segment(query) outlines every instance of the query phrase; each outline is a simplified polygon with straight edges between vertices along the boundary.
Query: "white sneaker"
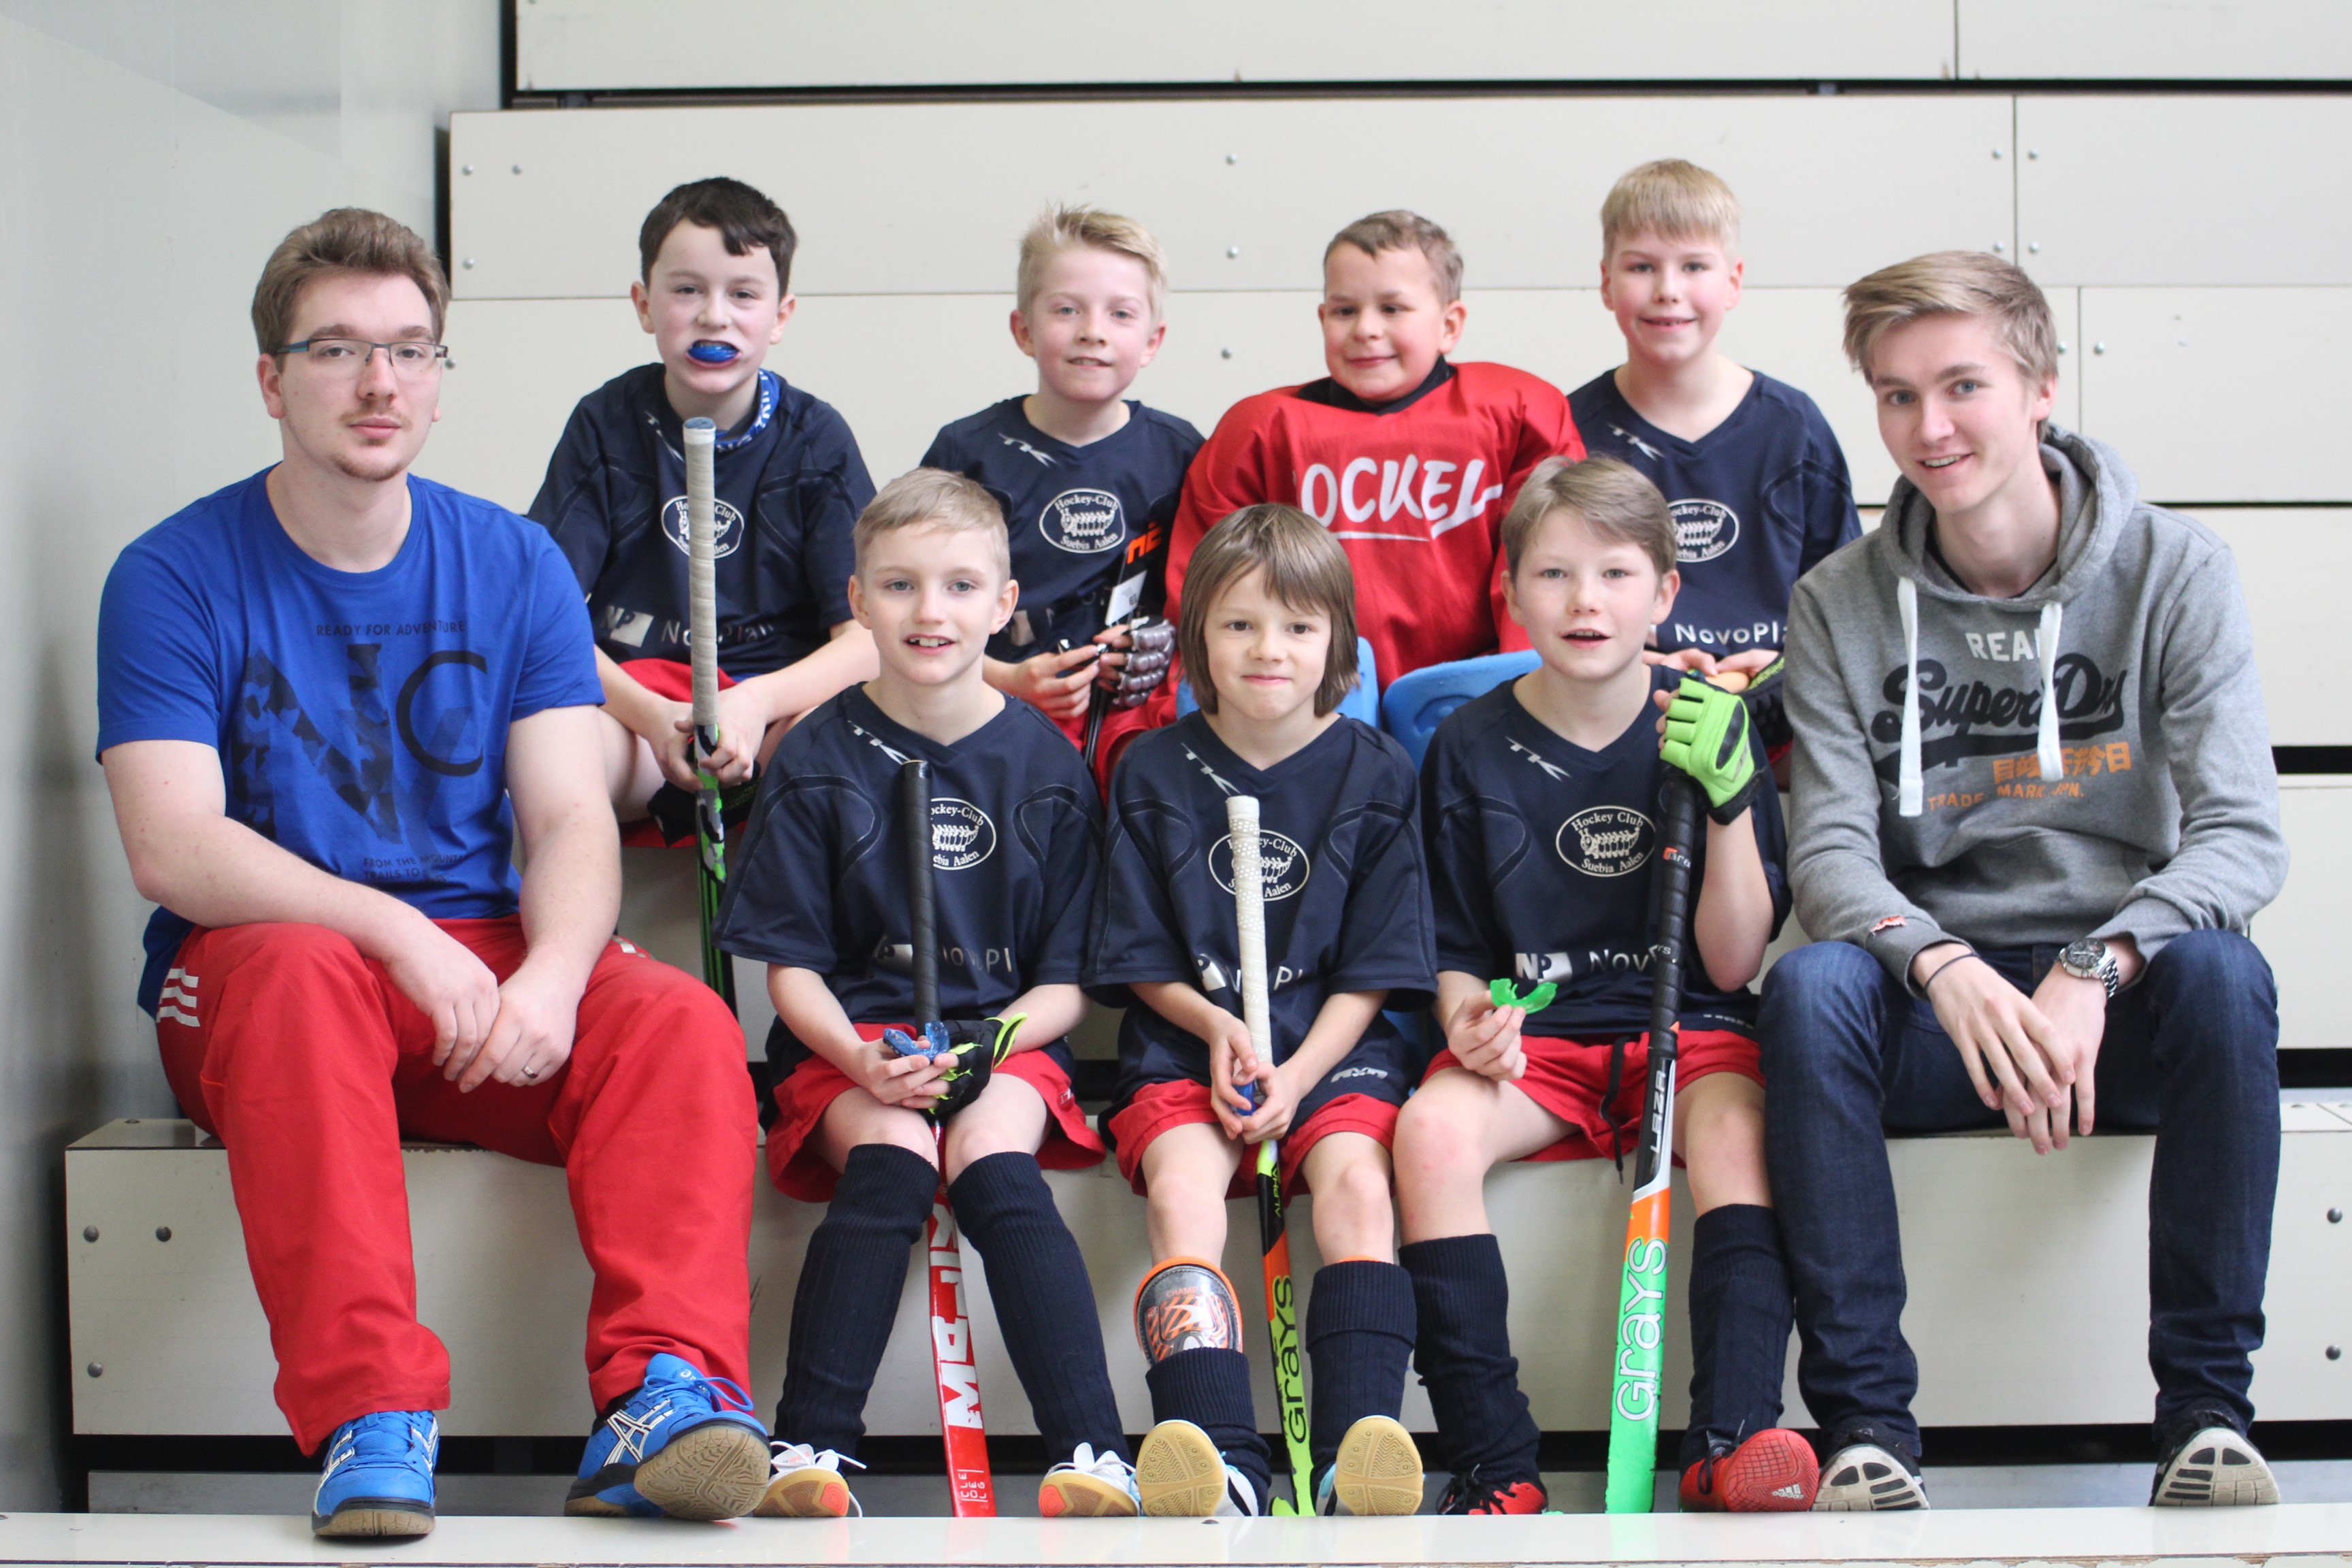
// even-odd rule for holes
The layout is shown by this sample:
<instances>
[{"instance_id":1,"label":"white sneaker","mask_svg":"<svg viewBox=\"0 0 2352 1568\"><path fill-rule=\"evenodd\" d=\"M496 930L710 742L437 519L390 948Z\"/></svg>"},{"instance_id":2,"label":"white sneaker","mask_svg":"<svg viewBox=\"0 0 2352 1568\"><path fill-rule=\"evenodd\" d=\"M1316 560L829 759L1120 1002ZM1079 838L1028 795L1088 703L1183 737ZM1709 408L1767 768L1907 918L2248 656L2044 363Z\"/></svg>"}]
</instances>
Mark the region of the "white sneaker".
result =
<instances>
[{"instance_id":1,"label":"white sneaker","mask_svg":"<svg viewBox=\"0 0 2352 1568\"><path fill-rule=\"evenodd\" d=\"M863 1511L838 1469L843 1463L863 1468L862 1463L830 1449L814 1451L808 1445L774 1442L772 1446L771 1479L753 1512L756 1517L840 1518L853 1511L863 1517Z\"/></svg>"},{"instance_id":2,"label":"white sneaker","mask_svg":"<svg viewBox=\"0 0 2352 1568\"><path fill-rule=\"evenodd\" d=\"M1241 1472L1227 1463L1208 1433L1193 1423L1179 1419L1160 1422L1149 1433L1139 1449L1134 1471L1142 1511L1153 1517L1255 1517L1262 1510L1253 1485Z\"/></svg>"},{"instance_id":3,"label":"white sneaker","mask_svg":"<svg viewBox=\"0 0 2352 1568\"><path fill-rule=\"evenodd\" d=\"M1384 1415L1369 1415L1353 1422L1341 1440L1333 1466L1326 1471L1318 1486L1315 1513L1327 1517L1348 1515L1408 1515L1419 1512L1426 1486L1419 1452L1409 1433L1397 1422Z\"/></svg>"},{"instance_id":4,"label":"white sneaker","mask_svg":"<svg viewBox=\"0 0 2352 1568\"><path fill-rule=\"evenodd\" d=\"M1141 1510L1134 1469L1116 1451L1107 1450L1097 1455L1087 1443L1076 1447L1071 1459L1053 1466L1040 1482L1039 1505L1041 1517L1132 1517Z\"/></svg>"},{"instance_id":5,"label":"white sneaker","mask_svg":"<svg viewBox=\"0 0 2352 1568\"><path fill-rule=\"evenodd\" d=\"M1811 1509L1816 1511L1874 1511L1927 1510L1929 1506L1921 1479L1896 1453L1874 1442L1853 1442L1836 1451L1822 1467L1820 1487Z\"/></svg>"},{"instance_id":6,"label":"white sneaker","mask_svg":"<svg viewBox=\"0 0 2352 1568\"><path fill-rule=\"evenodd\" d=\"M2197 1429L2158 1466L2151 1495L2151 1506L2226 1506L2276 1505L2281 1500L2276 1481L2263 1457L2252 1442L2231 1426L2216 1425Z\"/></svg>"}]
</instances>

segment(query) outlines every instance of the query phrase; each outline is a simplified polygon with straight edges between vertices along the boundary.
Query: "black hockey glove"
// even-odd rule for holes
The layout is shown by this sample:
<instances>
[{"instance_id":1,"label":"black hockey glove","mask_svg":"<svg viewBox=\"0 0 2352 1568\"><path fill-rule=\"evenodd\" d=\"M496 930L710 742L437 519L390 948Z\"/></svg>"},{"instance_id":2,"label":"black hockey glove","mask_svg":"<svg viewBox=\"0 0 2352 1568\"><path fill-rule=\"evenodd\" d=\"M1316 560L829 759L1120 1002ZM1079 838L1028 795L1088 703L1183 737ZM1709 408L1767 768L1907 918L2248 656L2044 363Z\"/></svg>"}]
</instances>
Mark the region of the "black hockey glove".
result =
<instances>
[{"instance_id":1,"label":"black hockey glove","mask_svg":"<svg viewBox=\"0 0 2352 1568\"><path fill-rule=\"evenodd\" d=\"M1788 667L1785 654L1758 673L1742 695L1748 706L1752 725L1769 753L1777 753L1793 740L1793 731L1786 714L1784 677Z\"/></svg>"},{"instance_id":2,"label":"black hockey glove","mask_svg":"<svg viewBox=\"0 0 2352 1568\"><path fill-rule=\"evenodd\" d=\"M1115 682L1105 688L1111 693L1110 706L1117 710L1139 707L1163 681L1171 664L1175 642L1175 628L1163 619L1139 618L1129 626L1130 647L1126 650L1126 663L1117 670Z\"/></svg>"},{"instance_id":3,"label":"black hockey glove","mask_svg":"<svg viewBox=\"0 0 2352 1568\"><path fill-rule=\"evenodd\" d=\"M698 795L666 781L646 803L648 815L658 828L666 844L672 847L697 842ZM735 784L723 786L720 793L721 819L730 839L747 822L759 788L760 777L757 769L751 776Z\"/></svg>"},{"instance_id":4,"label":"black hockey glove","mask_svg":"<svg viewBox=\"0 0 2352 1568\"><path fill-rule=\"evenodd\" d=\"M1013 1039L1026 1015L1017 1015L1009 1018L961 1019L929 1026L920 1039L895 1027L884 1030L884 1042L900 1055L920 1055L935 1060L945 1055L950 1061L942 1095L926 1113L935 1121L943 1122L975 1100L985 1088L994 1068L1010 1054Z\"/></svg>"}]
</instances>

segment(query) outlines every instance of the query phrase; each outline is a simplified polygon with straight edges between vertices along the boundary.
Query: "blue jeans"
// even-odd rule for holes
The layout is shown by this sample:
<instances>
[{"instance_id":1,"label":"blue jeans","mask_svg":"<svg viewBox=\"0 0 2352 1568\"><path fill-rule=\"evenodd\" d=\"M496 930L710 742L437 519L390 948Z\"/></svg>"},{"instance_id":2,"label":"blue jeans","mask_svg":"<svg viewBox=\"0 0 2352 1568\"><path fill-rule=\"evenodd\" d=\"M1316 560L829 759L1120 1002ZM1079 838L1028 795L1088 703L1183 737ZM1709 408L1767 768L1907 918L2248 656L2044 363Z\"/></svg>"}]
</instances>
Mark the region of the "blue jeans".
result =
<instances>
[{"instance_id":1,"label":"blue jeans","mask_svg":"<svg viewBox=\"0 0 2352 1568\"><path fill-rule=\"evenodd\" d=\"M1917 1453L1916 1363L1899 1329L1906 1291L1885 1135L2005 1126L2001 1112L1986 1110L1935 1013L1857 945L1825 942L1790 952L1768 974L1760 1017L1769 1173L1795 1295L1801 1395L1833 1447L1842 1429L1864 1423ZM2095 1078L2098 1130L2156 1131L2149 1223L2150 1363L2158 1386L2157 1426L2163 1430L2195 1409L2228 1413L2242 1428L2252 1420L2250 1354L2263 1340L2263 1305L2280 1148L2275 985L2266 961L2244 936L2200 930L2165 944L2136 984L2111 1001ZM2057 955L2044 946L1983 951L1999 972L2028 993Z\"/></svg>"}]
</instances>

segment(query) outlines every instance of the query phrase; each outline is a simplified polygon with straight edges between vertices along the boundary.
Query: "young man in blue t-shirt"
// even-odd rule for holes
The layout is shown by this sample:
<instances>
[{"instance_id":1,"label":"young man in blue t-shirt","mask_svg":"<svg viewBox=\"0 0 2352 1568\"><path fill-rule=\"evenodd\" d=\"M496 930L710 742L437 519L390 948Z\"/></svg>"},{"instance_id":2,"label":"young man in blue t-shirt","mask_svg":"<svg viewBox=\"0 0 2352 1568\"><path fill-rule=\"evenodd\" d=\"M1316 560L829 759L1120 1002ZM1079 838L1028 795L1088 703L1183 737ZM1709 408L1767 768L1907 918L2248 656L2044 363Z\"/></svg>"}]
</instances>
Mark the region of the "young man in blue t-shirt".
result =
<instances>
[{"instance_id":1,"label":"young man in blue t-shirt","mask_svg":"<svg viewBox=\"0 0 2352 1568\"><path fill-rule=\"evenodd\" d=\"M608 722L601 727L610 793L631 843L691 842L696 773L689 742L688 594L682 425L688 417L712 417L719 430L715 461L720 739L711 769L723 784L741 784L793 719L875 671L872 642L847 610L852 526L876 491L854 437L838 411L761 366L795 308L789 282L797 237L785 214L760 191L734 179L709 178L673 188L646 216L639 236L642 278L630 290L641 327L654 337L659 361L627 371L579 400L529 512L552 533L589 603Z\"/></svg>"},{"instance_id":2,"label":"young man in blue t-shirt","mask_svg":"<svg viewBox=\"0 0 2352 1568\"><path fill-rule=\"evenodd\" d=\"M128 546L110 574L100 610L99 748L136 886L156 902L141 1002L155 1014L165 1071L186 1114L225 1142L250 1265L280 1367L275 1393L299 1444L326 1453L311 1522L322 1536L416 1535L433 1528L436 1410L450 1403L447 1352L417 1320L401 1139L463 1141L566 1169L595 1289L587 1323L591 1391L602 1415L566 1512L721 1518L750 1511L766 1479L765 1433L735 1386L748 1373L748 1241L754 1129L735 1019L700 985L612 937L620 892L614 823L596 764L599 688L579 591L546 533L497 507L408 475L437 410L446 282L425 242L381 214L341 208L288 236L267 265L253 302L263 401L282 429L283 461L186 508Z\"/></svg>"}]
</instances>

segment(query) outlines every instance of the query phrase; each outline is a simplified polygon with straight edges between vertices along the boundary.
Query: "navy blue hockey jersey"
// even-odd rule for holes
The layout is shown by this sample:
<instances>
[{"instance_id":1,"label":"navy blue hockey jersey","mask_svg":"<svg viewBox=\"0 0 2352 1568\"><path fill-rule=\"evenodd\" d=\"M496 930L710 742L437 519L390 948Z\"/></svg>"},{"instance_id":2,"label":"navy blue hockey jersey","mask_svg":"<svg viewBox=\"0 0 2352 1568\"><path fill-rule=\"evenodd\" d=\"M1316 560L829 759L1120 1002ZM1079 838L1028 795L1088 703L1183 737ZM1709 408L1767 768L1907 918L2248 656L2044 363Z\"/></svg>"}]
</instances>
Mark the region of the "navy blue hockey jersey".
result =
<instances>
[{"instance_id":1,"label":"navy blue hockey jersey","mask_svg":"<svg viewBox=\"0 0 2352 1568\"><path fill-rule=\"evenodd\" d=\"M721 668L739 679L784 668L824 644L832 626L849 619L845 584L854 569L853 526L876 490L848 426L831 406L762 370L759 399L744 426L720 436L715 465L718 528L716 565ZM681 422L664 394L663 367L657 363L628 370L577 404L528 514L551 531L586 595L600 648L618 662L645 657L688 660L688 566Z\"/></svg>"},{"instance_id":2,"label":"navy blue hockey jersey","mask_svg":"<svg viewBox=\"0 0 2352 1568\"><path fill-rule=\"evenodd\" d=\"M1794 584L1801 574L1859 534L1859 522L1843 449L1812 400L1801 392L1758 373L1743 402L1715 429L1695 443L1661 431L1636 413L1619 390L1612 370L1571 394L1570 408L1591 454L1625 460L1651 479L1668 501L1675 521L1682 586L1670 616L1657 630L1657 646L1669 650L1696 647L1717 656L1786 646L1788 610Z\"/></svg>"},{"instance_id":3,"label":"navy blue hockey jersey","mask_svg":"<svg viewBox=\"0 0 2352 1568\"><path fill-rule=\"evenodd\" d=\"M1648 1026L1653 987L1649 971L1653 887L1661 825L1657 799L1664 773L1654 710L1647 709L1601 752L1587 751L1560 737L1527 710L1508 682L1456 710L1435 731L1423 768L1423 815L1440 968L1486 978L1511 976L1523 990L1545 980L1559 984L1554 1003L1528 1020L1527 1034L1593 1040L1638 1034ZM1752 1030L1758 999L1746 988L1727 993L1713 986L1686 929L1683 1019L1685 1026ZM1786 843L1777 795L1766 781L1750 813L1774 903L1774 930L1787 912ZM1689 907L1695 918L1706 868L1703 817ZM1680 672L1654 670L1654 689L1672 689Z\"/></svg>"},{"instance_id":4,"label":"navy blue hockey jersey","mask_svg":"<svg viewBox=\"0 0 2352 1568\"><path fill-rule=\"evenodd\" d=\"M1089 947L1087 986L1099 1002L1128 1008L1120 1035L1119 1105L1144 1084L1182 1079L1206 1082L1210 1058L1203 1042L1133 999L1129 982L1192 982L1236 1017L1241 1016L1239 952L1225 799L1245 794L1260 800L1271 1033L1277 1063L1293 1054L1331 994L1386 990L1391 1009L1425 1006L1434 990L1435 952L1414 806L1416 785L1409 758L1391 738L1344 716L1300 751L1263 773L1231 752L1198 711L1136 741L1122 756L1112 783L1103 877ZM1400 1102L1412 1085L1412 1056L1389 1018L1381 1016L1326 1084L1333 1085L1361 1056L1384 1080L1352 1085Z\"/></svg>"},{"instance_id":5,"label":"navy blue hockey jersey","mask_svg":"<svg viewBox=\"0 0 2352 1568\"><path fill-rule=\"evenodd\" d=\"M1118 431L1085 447L1070 447L1035 428L1024 415L1024 398L1015 396L940 429L922 464L964 474L988 488L1005 513L1020 604L1011 623L990 642L989 655L1008 661L1027 658L1066 639L1074 647L1135 612L1160 614L1165 601L1162 564L1184 475L1203 437L1186 421L1129 400L1129 421ZM1115 615L1105 616L1114 593L1129 580Z\"/></svg>"},{"instance_id":6,"label":"navy blue hockey jersey","mask_svg":"<svg viewBox=\"0 0 2352 1568\"><path fill-rule=\"evenodd\" d=\"M1098 871L1099 797L1076 751L1034 707L1009 700L995 719L950 746L901 728L854 686L817 709L785 736L766 773L740 857L734 858L716 935L722 948L747 958L820 973L853 1023L907 1022L914 1012L904 832L897 813L901 763L921 757L933 766L931 822L941 1012L956 1019L998 1016L1017 996L1038 984L1079 983ZM808 1053L796 1040L772 1037L770 1060L787 1069Z\"/></svg>"}]
</instances>

